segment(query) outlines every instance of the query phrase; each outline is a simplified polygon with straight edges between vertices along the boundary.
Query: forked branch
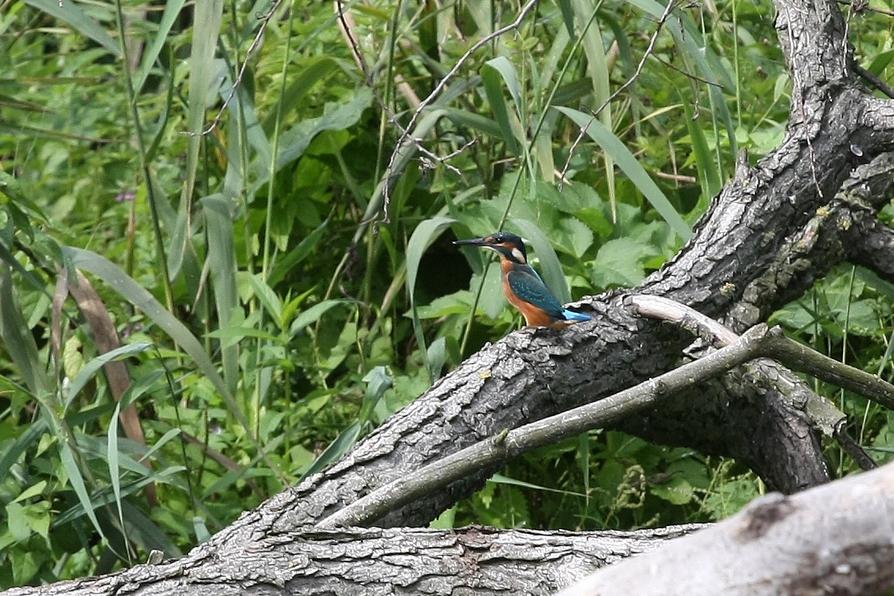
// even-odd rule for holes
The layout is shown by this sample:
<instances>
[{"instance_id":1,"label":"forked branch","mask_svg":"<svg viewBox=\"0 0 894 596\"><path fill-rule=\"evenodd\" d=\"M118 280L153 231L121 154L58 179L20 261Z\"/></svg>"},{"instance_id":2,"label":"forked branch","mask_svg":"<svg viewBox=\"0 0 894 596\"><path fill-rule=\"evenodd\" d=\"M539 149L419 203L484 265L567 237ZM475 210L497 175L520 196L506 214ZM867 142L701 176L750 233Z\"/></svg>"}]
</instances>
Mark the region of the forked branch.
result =
<instances>
[{"instance_id":1,"label":"forked branch","mask_svg":"<svg viewBox=\"0 0 894 596\"><path fill-rule=\"evenodd\" d=\"M792 368L808 371L819 378L862 393L889 407L894 407L894 386L863 372L832 360L783 336L780 330L761 324L754 327L725 347L697 360L598 401L501 433L431 463L378 489L322 520L319 525L323 527L369 525L390 511L447 486L485 467L500 463L530 450L558 442L595 428L599 428L655 406L664 399L683 389L717 376L739 365L760 357L773 358ZM681 323L691 323L711 334L731 340L736 336L702 315L695 316L680 304L681 308L666 316ZM639 298L642 311L655 315L661 314L661 305L672 307L674 302L649 296L629 299L635 304Z\"/></svg>"}]
</instances>

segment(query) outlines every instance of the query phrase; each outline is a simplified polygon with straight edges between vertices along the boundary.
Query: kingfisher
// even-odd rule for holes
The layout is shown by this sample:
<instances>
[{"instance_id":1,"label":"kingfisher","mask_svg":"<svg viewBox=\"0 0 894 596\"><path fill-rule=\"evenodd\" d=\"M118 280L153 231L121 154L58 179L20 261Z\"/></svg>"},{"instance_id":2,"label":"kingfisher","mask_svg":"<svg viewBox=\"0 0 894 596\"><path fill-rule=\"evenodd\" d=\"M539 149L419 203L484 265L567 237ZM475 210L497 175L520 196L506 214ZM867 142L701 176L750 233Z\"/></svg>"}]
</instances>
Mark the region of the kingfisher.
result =
<instances>
[{"instance_id":1,"label":"kingfisher","mask_svg":"<svg viewBox=\"0 0 894 596\"><path fill-rule=\"evenodd\" d=\"M535 270L527 263L526 250L523 240L517 235L506 232L498 232L481 238L458 240L453 244L476 246L493 250L500 255L503 291L509 302L522 313L528 326L541 327L562 328L576 322L591 320L589 315L566 309L552 293Z\"/></svg>"}]
</instances>

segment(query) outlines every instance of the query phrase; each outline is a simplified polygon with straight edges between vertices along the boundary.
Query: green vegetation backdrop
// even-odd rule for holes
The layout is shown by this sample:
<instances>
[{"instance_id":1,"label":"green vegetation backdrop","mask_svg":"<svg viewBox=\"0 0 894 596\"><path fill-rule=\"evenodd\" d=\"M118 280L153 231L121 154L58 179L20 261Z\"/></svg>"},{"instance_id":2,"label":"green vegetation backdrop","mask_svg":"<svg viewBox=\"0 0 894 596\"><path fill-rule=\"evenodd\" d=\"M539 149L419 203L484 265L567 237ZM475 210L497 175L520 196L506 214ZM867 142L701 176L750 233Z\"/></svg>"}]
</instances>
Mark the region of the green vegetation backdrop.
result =
<instances>
[{"instance_id":1,"label":"green vegetation backdrop","mask_svg":"<svg viewBox=\"0 0 894 596\"><path fill-rule=\"evenodd\" d=\"M152 549L180 554L264 499L343 454L354 442L472 352L518 327L521 317L505 306L489 256L455 250L448 241L505 227L526 237L543 276L564 300L636 283L673 255L728 176L740 150L758 158L782 139L790 88L778 48L769 3L731 0L676 5L670 18L657 0L543 1L512 30L469 53L474 44L517 18L524 2L345 2L342 18L331 2L214 0L0 0L0 500L0 587L94 574L139 561ZM737 463L651 444L617 432L597 431L524 457L433 523L441 527L471 523L544 528L628 528L724 518L763 490L759 480ZM772 319L824 353L890 378L893 287L865 271L848 267L837 271ZM890 17L866 10L847 14L859 62L883 79L894 52ZM881 459L894 447L891 415L857 397L817 385L857 421L854 434ZM466 54L465 61L404 135L414 111ZM589 114L636 74L635 80L594 118ZM845 474L849 465L832 446L827 455Z\"/></svg>"}]
</instances>

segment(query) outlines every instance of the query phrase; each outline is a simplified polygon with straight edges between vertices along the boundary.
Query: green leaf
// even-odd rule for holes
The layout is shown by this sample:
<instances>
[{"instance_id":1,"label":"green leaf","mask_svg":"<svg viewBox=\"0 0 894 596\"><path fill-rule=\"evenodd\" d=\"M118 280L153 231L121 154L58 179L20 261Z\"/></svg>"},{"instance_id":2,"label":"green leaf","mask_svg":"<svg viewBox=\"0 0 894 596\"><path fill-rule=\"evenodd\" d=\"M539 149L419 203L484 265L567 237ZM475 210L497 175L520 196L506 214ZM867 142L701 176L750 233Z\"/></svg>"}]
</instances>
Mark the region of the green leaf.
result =
<instances>
[{"instance_id":1,"label":"green leaf","mask_svg":"<svg viewBox=\"0 0 894 596\"><path fill-rule=\"evenodd\" d=\"M586 131L587 135L605 150L612 155L617 164L640 191L677 234L684 240L688 240L691 234L689 227L667 198L652 180L627 147L609 130L601 123L588 115L573 109L565 107L556 107L559 111L566 115L580 127Z\"/></svg>"},{"instance_id":2,"label":"green leaf","mask_svg":"<svg viewBox=\"0 0 894 596\"><path fill-rule=\"evenodd\" d=\"M415 284L418 273L418 269L425 251L440 235L450 225L456 221L452 218L438 215L432 218L422 221L415 229L408 243L406 251L407 282L407 289L410 299L414 333L416 340L423 352L431 381L435 379L427 354L427 347L419 318L415 301Z\"/></svg>"},{"instance_id":3,"label":"green leaf","mask_svg":"<svg viewBox=\"0 0 894 596\"><path fill-rule=\"evenodd\" d=\"M498 137L502 135L503 130L499 124L493 120L481 115L456 108L445 108L439 111L445 115L448 119L456 124L469 127L482 133L487 136Z\"/></svg>"},{"instance_id":4,"label":"green leaf","mask_svg":"<svg viewBox=\"0 0 894 596\"><path fill-rule=\"evenodd\" d=\"M593 263L592 281L596 287L603 288L614 286L628 287L638 284L646 275L641 261L648 254L649 250L641 244L628 238L619 238L607 242L601 246Z\"/></svg>"},{"instance_id":5,"label":"green leaf","mask_svg":"<svg viewBox=\"0 0 894 596\"><path fill-rule=\"evenodd\" d=\"M105 537L101 527L95 515L94 506L89 495L79 468L75 460L72 450L66 441L61 441L60 446L61 462L71 485L81 506L100 536Z\"/></svg>"},{"instance_id":6,"label":"green leaf","mask_svg":"<svg viewBox=\"0 0 894 596\"><path fill-rule=\"evenodd\" d=\"M591 0L574 0L572 4L577 25L583 32L582 43L587 60L587 71L592 83L595 106L602 108L598 116L606 131L612 131L612 103L606 103L610 95L608 60L605 53L605 46L599 25L598 20L593 18L593 13L598 10L601 4L595 6ZM613 216L616 211L616 197L614 175L613 153L604 146L604 152L605 174Z\"/></svg>"},{"instance_id":7,"label":"green leaf","mask_svg":"<svg viewBox=\"0 0 894 596\"><path fill-rule=\"evenodd\" d=\"M0 454L0 478L6 478L12 465L17 462L22 453L47 432L47 425L45 419L41 417L34 422Z\"/></svg>"},{"instance_id":8,"label":"green leaf","mask_svg":"<svg viewBox=\"0 0 894 596\"><path fill-rule=\"evenodd\" d=\"M420 263L426 250L440 235L447 227L456 221L452 218L439 215L419 223L413 232L407 246L406 254L407 272L407 289L411 304L415 304L415 284Z\"/></svg>"},{"instance_id":9,"label":"green leaf","mask_svg":"<svg viewBox=\"0 0 894 596\"><path fill-rule=\"evenodd\" d=\"M120 48L117 43L100 24L86 14L79 3L72 1L60 2L56 0L26 0L26 3L70 25L81 34L95 41L108 50L117 57L121 56Z\"/></svg>"},{"instance_id":10,"label":"green leaf","mask_svg":"<svg viewBox=\"0 0 894 596\"><path fill-rule=\"evenodd\" d=\"M124 530L126 527L124 521L122 506L122 499L120 477L118 443L118 422L120 411L120 401L116 406L115 410L110 420L107 432L107 457L106 459L118 513L120 527ZM126 530L123 537L127 540Z\"/></svg>"},{"instance_id":11,"label":"green leaf","mask_svg":"<svg viewBox=\"0 0 894 596\"><path fill-rule=\"evenodd\" d=\"M527 482L518 480L499 474L495 474L490 479L489 477L488 482L498 484L521 487L536 490L586 498L585 494L572 491L568 491L564 490L547 487Z\"/></svg>"},{"instance_id":12,"label":"green leaf","mask_svg":"<svg viewBox=\"0 0 894 596\"><path fill-rule=\"evenodd\" d=\"M326 130L343 130L357 123L365 109L372 103L372 91L365 87L361 87L351 94L351 98L348 102L341 104L333 104L327 103L322 116L301 121L289 129L283 132L280 138L280 148L278 154L276 167L277 171L300 157L316 135ZM256 178L251 188L254 193L270 179L269 164L256 159L251 166Z\"/></svg>"},{"instance_id":13,"label":"green leaf","mask_svg":"<svg viewBox=\"0 0 894 596\"><path fill-rule=\"evenodd\" d=\"M281 325L283 308L282 302L272 288L263 281L260 273L247 276L254 293L264 308L277 323Z\"/></svg>"},{"instance_id":14,"label":"green leaf","mask_svg":"<svg viewBox=\"0 0 894 596\"><path fill-rule=\"evenodd\" d=\"M301 478L306 478L326 468L330 464L338 459L350 449L355 443L361 431L361 425L359 421L355 421L339 434L339 435L323 452L303 474Z\"/></svg>"},{"instance_id":15,"label":"green leaf","mask_svg":"<svg viewBox=\"0 0 894 596\"><path fill-rule=\"evenodd\" d=\"M560 219L559 224L561 231L562 240L559 244L567 253L571 254L580 259L586 251L594 243L594 236L592 230L580 220L575 217L569 217Z\"/></svg>"},{"instance_id":16,"label":"green leaf","mask_svg":"<svg viewBox=\"0 0 894 596\"><path fill-rule=\"evenodd\" d=\"M34 337L28 328L23 314L18 307L12 291L12 277L8 268L4 265L0 265L0 337L5 345L6 350L22 377L25 383L33 394L41 398L48 392L49 388L48 380L39 356Z\"/></svg>"},{"instance_id":17,"label":"green leaf","mask_svg":"<svg viewBox=\"0 0 894 596\"><path fill-rule=\"evenodd\" d=\"M502 92L501 78L505 82L516 105L516 117L520 115L521 103L521 92L516 71L513 65L502 55L487 62L481 70L481 76L487 98L500 129L502 138L511 152L517 156L521 153L522 148L513 128L510 118L510 113Z\"/></svg>"},{"instance_id":18,"label":"green leaf","mask_svg":"<svg viewBox=\"0 0 894 596\"><path fill-rule=\"evenodd\" d=\"M15 540L20 542L28 539L31 533L31 530L27 522L25 515L25 509L21 504L14 502L6 504L6 509L8 524L8 528L10 533Z\"/></svg>"},{"instance_id":19,"label":"green leaf","mask_svg":"<svg viewBox=\"0 0 894 596\"><path fill-rule=\"evenodd\" d=\"M185 0L168 0L165 4L165 9L158 26L158 30L153 40L144 53L142 57L141 65L134 77L134 96L139 95L152 67L157 59L170 31L185 3Z\"/></svg>"},{"instance_id":20,"label":"green leaf","mask_svg":"<svg viewBox=\"0 0 894 596\"><path fill-rule=\"evenodd\" d=\"M229 326L232 313L239 306L236 285L236 274L237 268L233 237L233 221L230 211L230 203L220 195L212 195L201 200L206 226L208 245L208 253L207 257L213 288L219 329ZM239 378L238 345L229 345L221 347L224 377L231 391L235 390Z\"/></svg>"},{"instance_id":21,"label":"green leaf","mask_svg":"<svg viewBox=\"0 0 894 596\"><path fill-rule=\"evenodd\" d=\"M693 150L699 175L699 181L702 188L703 199L705 204L720 191L722 185L719 172L713 156L708 146L704 133L696 120L694 120L692 110L688 103L680 97L683 106Z\"/></svg>"},{"instance_id":22,"label":"green leaf","mask_svg":"<svg viewBox=\"0 0 894 596\"><path fill-rule=\"evenodd\" d=\"M651 485L650 490L653 494L675 505L683 505L691 502L696 496L695 490L687 480L681 476L675 475L670 478L666 483Z\"/></svg>"},{"instance_id":23,"label":"green leaf","mask_svg":"<svg viewBox=\"0 0 894 596\"><path fill-rule=\"evenodd\" d=\"M290 336L293 336L309 325L315 323L330 309L340 304L346 304L347 300L332 299L325 300L301 312L292 323L290 327Z\"/></svg>"},{"instance_id":24,"label":"green leaf","mask_svg":"<svg viewBox=\"0 0 894 596\"><path fill-rule=\"evenodd\" d=\"M540 262L540 272L546 284L563 305L571 300L570 294L560 262L547 236L542 232L538 226L531 221L519 218L511 218L510 221L513 226L518 229L525 238L532 246L536 255Z\"/></svg>"},{"instance_id":25,"label":"green leaf","mask_svg":"<svg viewBox=\"0 0 894 596\"><path fill-rule=\"evenodd\" d=\"M435 520L431 521L428 527L432 529L451 529L455 527L454 523L456 511L456 507L454 506L441 513Z\"/></svg>"},{"instance_id":26,"label":"green leaf","mask_svg":"<svg viewBox=\"0 0 894 596\"><path fill-rule=\"evenodd\" d=\"M66 407L70 404L80 391L101 368L110 362L120 360L143 352L152 347L152 344L143 342L124 345L94 358L81 368L77 375L71 382L67 391L68 395L65 403Z\"/></svg>"},{"instance_id":27,"label":"green leaf","mask_svg":"<svg viewBox=\"0 0 894 596\"><path fill-rule=\"evenodd\" d=\"M224 4L223 0L204 0L195 4L192 27L192 40L189 64L189 77L187 127L189 131L185 180L181 202L190 200L193 193L198 164L198 154L202 139L201 133L205 127L205 112L213 78L217 70L214 61L214 56L220 31Z\"/></svg>"},{"instance_id":28,"label":"green leaf","mask_svg":"<svg viewBox=\"0 0 894 596\"><path fill-rule=\"evenodd\" d=\"M74 267L80 268L100 277L114 290L150 318L182 348L190 356L201 371L211 382L222 396L227 406L245 430L248 437L253 437L251 427L210 358L194 335L146 290L114 264L104 257L92 252L71 247L63 247L63 252Z\"/></svg>"},{"instance_id":29,"label":"green leaf","mask_svg":"<svg viewBox=\"0 0 894 596\"><path fill-rule=\"evenodd\" d=\"M171 428L160 438L156 442L144 455L140 457L139 462L148 461L151 456L168 442L181 434L181 428Z\"/></svg>"},{"instance_id":30,"label":"green leaf","mask_svg":"<svg viewBox=\"0 0 894 596\"><path fill-rule=\"evenodd\" d=\"M19 503L38 495L39 495L43 492L47 485L47 480L41 480L28 488L17 496L13 502Z\"/></svg>"},{"instance_id":31,"label":"green leaf","mask_svg":"<svg viewBox=\"0 0 894 596\"><path fill-rule=\"evenodd\" d=\"M306 236L291 250L286 254L278 259L271 270L267 281L270 286L274 286L278 283L295 267L306 259L320 242L327 230L330 219L328 218Z\"/></svg>"},{"instance_id":32,"label":"green leaf","mask_svg":"<svg viewBox=\"0 0 894 596\"><path fill-rule=\"evenodd\" d=\"M304 96L318 82L338 71L338 62L330 56L319 56L312 59L305 68L292 78L283 95L282 102L282 114L284 118L296 107ZM263 129L269 133L273 130L277 111L272 109L263 123Z\"/></svg>"},{"instance_id":33,"label":"green leaf","mask_svg":"<svg viewBox=\"0 0 894 596\"><path fill-rule=\"evenodd\" d=\"M367 384L366 390L360 412L358 418L361 424L368 422L371 418L377 404L386 391L393 385L393 379L385 366L379 366L375 367L361 379Z\"/></svg>"}]
</instances>

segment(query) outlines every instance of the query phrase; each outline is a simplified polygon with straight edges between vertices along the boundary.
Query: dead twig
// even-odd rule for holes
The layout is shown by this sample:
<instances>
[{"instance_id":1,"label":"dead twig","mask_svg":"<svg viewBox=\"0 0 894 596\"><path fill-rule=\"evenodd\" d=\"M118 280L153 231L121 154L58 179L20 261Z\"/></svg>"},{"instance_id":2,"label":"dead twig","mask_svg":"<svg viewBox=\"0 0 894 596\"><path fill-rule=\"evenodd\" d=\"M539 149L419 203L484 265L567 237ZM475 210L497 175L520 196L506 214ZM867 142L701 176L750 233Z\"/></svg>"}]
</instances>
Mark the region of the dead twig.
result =
<instances>
[{"instance_id":1,"label":"dead twig","mask_svg":"<svg viewBox=\"0 0 894 596\"><path fill-rule=\"evenodd\" d=\"M567 172L574 154L589 127L607 106L635 82L640 75L648 58L653 53L657 39L664 26L674 9L677 0L669 0L664 10L651 37L646 50L637 66L636 70L627 81L605 99L601 105L591 113L591 118L581 130L571 147L567 158L559 176L560 182L567 179Z\"/></svg>"},{"instance_id":2,"label":"dead twig","mask_svg":"<svg viewBox=\"0 0 894 596\"><path fill-rule=\"evenodd\" d=\"M395 161L403 146L405 140L409 137L421 114L441 93L470 57L479 49L493 40L510 31L516 30L537 4L539 0L529 0L522 8L516 18L506 26L502 27L483 37L467 50L439 82L428 96L422 100L414 111L406 127L402 130L389 159L388 164L383 175L383 192L382 219L385 223L389 222L390 194L392 180L396 179L398 175L394 170ZM419 139L412 139L418 148ZM433 157L425 152L428 157Z\"/></svg>"}]
</instances>

